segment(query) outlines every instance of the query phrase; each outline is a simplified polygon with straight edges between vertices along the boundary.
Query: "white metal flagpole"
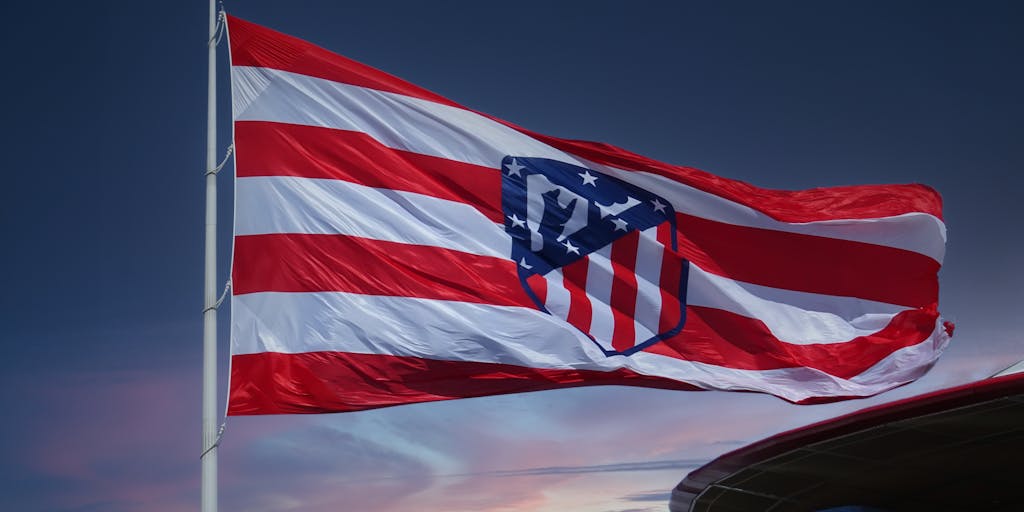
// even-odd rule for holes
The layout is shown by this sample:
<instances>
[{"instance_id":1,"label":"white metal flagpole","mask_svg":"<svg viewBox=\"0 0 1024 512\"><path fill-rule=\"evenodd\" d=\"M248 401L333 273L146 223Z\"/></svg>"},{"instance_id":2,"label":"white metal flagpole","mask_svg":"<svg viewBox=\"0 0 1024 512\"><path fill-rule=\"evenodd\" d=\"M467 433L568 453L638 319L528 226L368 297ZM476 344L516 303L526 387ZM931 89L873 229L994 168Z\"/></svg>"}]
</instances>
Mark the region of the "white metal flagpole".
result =
<instances>
[{"instance_id":1,"label":"white metal flagpole","mask_svg":"<svg viewBox=\"0 0 1024 512\"><path fill-rule=\"evenodd\" d=\"M202 425L201 486L201 512L217 512L217 432L216 428L217 350L216 241L217 221L216 144L216 50L217 14L214 0L209 0L208 82L207 133L205 239L203 358Z\"/></svg>"}]
</instances>

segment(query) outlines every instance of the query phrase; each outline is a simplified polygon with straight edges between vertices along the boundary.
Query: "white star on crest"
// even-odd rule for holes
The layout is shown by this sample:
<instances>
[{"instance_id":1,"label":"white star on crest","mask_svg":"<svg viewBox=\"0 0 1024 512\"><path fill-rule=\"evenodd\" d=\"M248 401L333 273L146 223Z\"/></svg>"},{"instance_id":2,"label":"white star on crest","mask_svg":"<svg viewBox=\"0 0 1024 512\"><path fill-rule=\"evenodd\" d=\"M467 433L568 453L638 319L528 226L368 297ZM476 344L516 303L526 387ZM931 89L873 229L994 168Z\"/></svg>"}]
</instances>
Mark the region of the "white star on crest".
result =
<instances>
[{"instance_id":1,"label":"white star on crest","mask_svg":"<svg viewBox=\"0 0 1024 512\"><path fill-rule=\"evenodd\" d=\"M619 218L611 219L611 221L615 226L615 232L620 230L627 231L628 226L627 222Z\"/></svg>"},{"instance_id":2,"label":"white star on crest","mask_svg":"<svg viewBox=\"0 0 1024 512\"><path fill-rule=\"evenodd\" d=\"M505 217L510 220L513 228L520 227L525 229L525 221L518 218L516 214Z\"/></svg>"},{"instance_id":3,"label":"white star on crest","mask_svg":"<svg viewBox=\"0 0 1024 512\"><path fill-rule=\"evenodd\" d=\"M509 176L516 175L521 177L520 171L525 168L525 166L519 165L515 158L513 158L510 163L505 166L508 170Z\"/></svg>"},{"instance_id":4,"label":"white star on crest","mask_svg":"<svg viewBox=\"0 0 1024 512\"><path fill-rule=\"evenodd\" d=\"M656 198L652 201L654 210L657 212L665 214L665 209L667 205L662 203Z\"/></svg>"},{"instance_id":5,"label":"white star on crest","mask_svg":"<svg viewBox=\"0 0 1024 512\"><path fill-rule=\"evenodd\" d=\"M525 257L523 257L520 262L519 264L525 269L529 270L533 268L533 266L527 263L525 259Z\"/></svg>"},{"instance_id":6,"label":"white star on crest","mask_svg":"<svg viewBox=\"0 0 1024 512\"><path fill-rule=\"evenodd\" d=\"M579 248L573 245L572 244L570 240L566 240L563 244L566 248L567 250L567 254L572 253L579 255Z\"/></svg>"},{"instance_id":7,"label":"white star on crest","mask_svg":"<svg viewBox=\"0 0 1024 512\"><path fill-rule=\"evenodd\" d=\"M586 170L582 173L577 174L583 179L583 185L587 185L596 186L597 176L590 174L589 170Z\"/></svg>"}]
</instances>

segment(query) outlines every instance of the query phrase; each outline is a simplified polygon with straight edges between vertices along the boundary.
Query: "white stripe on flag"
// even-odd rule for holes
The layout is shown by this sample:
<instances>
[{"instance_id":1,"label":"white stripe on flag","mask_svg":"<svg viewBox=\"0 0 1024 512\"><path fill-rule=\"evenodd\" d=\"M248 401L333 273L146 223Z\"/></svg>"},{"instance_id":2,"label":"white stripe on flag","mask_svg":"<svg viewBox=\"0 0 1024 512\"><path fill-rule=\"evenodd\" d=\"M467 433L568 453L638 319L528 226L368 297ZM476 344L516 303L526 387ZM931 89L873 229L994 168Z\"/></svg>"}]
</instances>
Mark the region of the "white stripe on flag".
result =
<instances>
[{"instance_id":1,"label":"white stripe on flag","mask_svg":"<svg viewBox=\"0 0 1024 512\"><path fill-rule=\"evenodd\" d=\"M704 271L691 262L687 290L687 304L725 310L762 321L779 340L795 344L839 343L875 333L885 327L895 314L911 308L849 297L831 296L772 288L744 283L717 276Z\"/></svg>"},{"instance_id":2,"label":"white stripe on flag","mask_svg":"<svg viewBox=\"0 0 1024 512\"><path fill-rule=\"evenodd\" d=\"M414 193L375 188L338 180L285 177L251 177L236 179L236 235L279 233L340 234L396 242L441 247L481 255L508 258L511 253L511 239L500 224L494 223L474 208L465 204Z\"/></svg>"},{"instance_id":3,"label":"white stripe on flag","mask_svg":"<svg viewBox=\"0 0 1024 512\"><path fill-rule=\"evenodd\" d=\"M301 293L262 292L233 296L233 355L265 352L294 353L336 351L370 354L384 354L454 360L508 363L553 368L579 367L580 363L607 360L591 341L564 322L533 308L493 305L408 297L366 295L338 292L313 292ZM585 365L596 369L607 368L607 363Z\"/></svg>"},{"instance_id":4,"label":"white stripe on flag","mask_svg":"<svg viewBox=\"0 0 1024 512\"><path fill-rule=\"evenodd\" d=\"M934 347L948 342L939 325L932 336L921 343L895 352L859 376L846 380L807 367L770 370L739 370L677 359L639 351L629 357L605 357L592 341L562 321L534 309L401 297L373 296L333 292L301 293L262 292L232 297L232 355L267 352L290 353L333 351L419 357L457 361L492 362L542 368L570 368L608 371L622 366L638 372L721 389L766 391L794 401L821 395L849 396L871 394L891 387L892 383L919 376L941 351ZM360 317L358 325L350 319Z\"/></svg>"}]
</instances>

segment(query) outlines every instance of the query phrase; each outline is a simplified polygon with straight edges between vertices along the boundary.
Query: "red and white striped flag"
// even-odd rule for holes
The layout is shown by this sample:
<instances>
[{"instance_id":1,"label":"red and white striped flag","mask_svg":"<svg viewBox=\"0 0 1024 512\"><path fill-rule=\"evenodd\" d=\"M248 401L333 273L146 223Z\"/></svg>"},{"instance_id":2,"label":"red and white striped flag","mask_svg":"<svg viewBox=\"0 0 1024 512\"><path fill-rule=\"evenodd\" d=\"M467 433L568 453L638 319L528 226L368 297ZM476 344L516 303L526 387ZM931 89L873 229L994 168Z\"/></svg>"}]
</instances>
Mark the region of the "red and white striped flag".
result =
<instances>
[{"instance_id":1,"label":"red and white striped flag","mask_svg":"<svg viewBox=\"0 0 1024 512\"><path fill-rule=\"evenodd\" d=\"M300 40L228 16L237 169L229 414L233 415L349 411L417 402L596 384L759 391L802 403L876 394L922 376L947 345L952 328L939 317L937 273L944 255L945 233L938 193L923 185L858 186L800 191L766 190L690 168L661 163L609 145L543 136L469 109L423 89Z\"/></svg>"}]
</instances>

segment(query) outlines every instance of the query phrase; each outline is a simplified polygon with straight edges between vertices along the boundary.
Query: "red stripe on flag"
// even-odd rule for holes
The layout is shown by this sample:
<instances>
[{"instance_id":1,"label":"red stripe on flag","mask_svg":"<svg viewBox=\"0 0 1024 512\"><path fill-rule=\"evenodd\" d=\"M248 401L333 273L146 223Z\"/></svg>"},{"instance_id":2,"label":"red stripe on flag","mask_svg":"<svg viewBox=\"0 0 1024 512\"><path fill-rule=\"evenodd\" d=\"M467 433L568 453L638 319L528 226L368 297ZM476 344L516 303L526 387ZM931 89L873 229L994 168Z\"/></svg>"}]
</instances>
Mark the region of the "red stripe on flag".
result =
<instances>
[{"instance_id":1,"label":"red stripe on flag","mask_svg":"<svg viewBox=\"0 0 1024 512\"><path fill-rule=\"evenodd\" d=\"M564 287L568 290L570 298L570 305L567 318L567 322L585 333L589 333L593 314L590 300L587 296L586 291L587 275L589 267L589 257L585 257L562 268Z\"/></svg>"},{"instance_id":2,"label":"red stripe on flag","mask_svg":"<svg viewBox=\"0 0 1024 512\"><path fill-rule=\"evenodd\" d=\"M514 262L501 258L486 257L435 247L413 245L340 235L283 234L236 236L235 243L232 286L234 295L259 292L307 292L334 291L376 295L403 296L489 304L533 307L533 303L521 288Z\"/></svg>"},{"instance_id":3,"label":"red stripe on flag","mask_svg":"<svg viewBox=\"0 0 1024 512\"><path fill-rule=\"evenodd\" d=\"M644 349L649 352L679 359L743 370L765 370L805 366L818 369L841 378L849 379L863 372L898 349L922 342L934 331L938 315L933 309L907 310L895 315L885 328L871 335L859 337L847 342L826 344L792 344L778 340L761 321L718 309L694 306L688 306L686 324L680 334Z\"/></svg>"},{"instance_id":4,"label":"red stripe on flag","mask_svg":"<svg viewBox=\"0 0 1024 512\"><path fill-rule=\"evenodd\" d=\"M335 352L319 352L292 354L267 352L232 356L228 415L233 416L267 414L319 413L353 411L404 404L592 385L626 385L685 390L700 390L695 386L662 378L646 376L624 369L606 372L568 369L538 369L505 364L447 361L408 357Z\"/></svg>"},{"instance_id":5,"label":"red stripe on flag","mask_svg":"<svg viewBox=\"0 0 1024 512\"><path fill-rule=\"evenodd\" d=\"M635 272L639 237L639 231L634 230L613 243L611 251L611 262L614 275L610 299L610 304L613 316L613 325L612 346L615 350L624 351L636 345L636 331L634 317L638 290L638 286Z\"/></svg>"},{"instance_id":6,"label":"red stripe on flag","mask_svg":"<svg viewBox=\"0 0 1024 512\"><path fill-rule=\"evenodd\" d=\"M257 121L235 122L235 143L246 149L237 153L237 177L284 176L342 180L372 187L412 192L471 205L495 222L504 222L501 204L501 174L494 169L386 147L365 133L309 126Z\"/></svg>"},{"instance_id":7,"label":"red stripe on flag","mask_svg":"<svg viewBox=\"0 0 1024 512\"><path fill-rule=\"evenodd\" d=\"M396 93L452 106L459 106L448 99L379 70L331 52L303 40L254 24L233 16L227 15L232 66L265 67L382 91Z\"/></svg>"},{"instance_id":8,"label":"red stripe on flag","mask_svg":"<svg viewBox=\"0 0 1024 512\"><path fill-rule=\"evenodd\" d=\"M819 188L795 191L764 189L745 182L721 177L695 168L667 164L606 143L561 139L533 132L496 118L491 118L522 133L563 151L576 155L593 162L629 171L641 171L657 174L754 209L783 222L799 223L843 219L866 219L895 216L917 212L926 213L942 220L942 199L938 192L930 187L920 184L890 185L865 185Z\"/></svg>"},{"instance_id":9,"label":"red stripe on flag","mask_svg":"<svg viewBox=\"0 0 1024 512\"><path fill-rule=\"evenodd\" d=\"M872 244L732 225L677 213L680 251L687 259L705 271L739 281L766 286L827 295L846 296L911 307L923 307L937 302L939 263L925 256L910 251Z\"/></svg>"}]
</instances>

